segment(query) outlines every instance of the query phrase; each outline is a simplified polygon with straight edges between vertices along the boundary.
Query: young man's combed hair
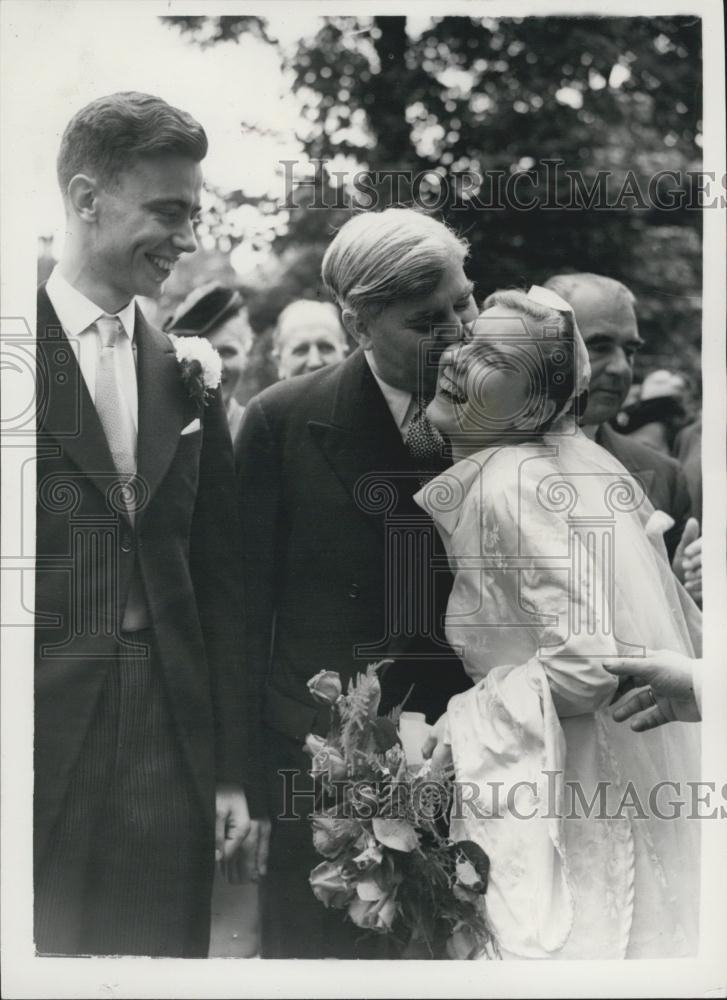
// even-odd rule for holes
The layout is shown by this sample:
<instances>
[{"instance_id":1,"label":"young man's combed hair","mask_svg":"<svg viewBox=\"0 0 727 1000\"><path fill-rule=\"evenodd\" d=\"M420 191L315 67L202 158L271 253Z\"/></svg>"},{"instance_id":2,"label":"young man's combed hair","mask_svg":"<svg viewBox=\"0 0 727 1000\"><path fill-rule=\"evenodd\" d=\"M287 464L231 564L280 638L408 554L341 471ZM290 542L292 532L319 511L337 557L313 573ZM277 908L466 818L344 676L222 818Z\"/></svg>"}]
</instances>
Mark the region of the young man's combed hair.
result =
<instances>
[{"instance_id":1,"label":"young man's combed hair","mask_svg":"<svg viewBox=\"0 0 727 1000\"><path fill-rule=\"evenodd\" d=\"M156 96L131 91L117 93L95 100L76 113L67 126L62 138L57 163L57 177L64 195L71 179L79 173L89 174L105 184L111 183L140 158L168 154L186 156L198 163L207 155L208 143L204 129L190 114L174 107Z\"/></svg>"}]
</instances>

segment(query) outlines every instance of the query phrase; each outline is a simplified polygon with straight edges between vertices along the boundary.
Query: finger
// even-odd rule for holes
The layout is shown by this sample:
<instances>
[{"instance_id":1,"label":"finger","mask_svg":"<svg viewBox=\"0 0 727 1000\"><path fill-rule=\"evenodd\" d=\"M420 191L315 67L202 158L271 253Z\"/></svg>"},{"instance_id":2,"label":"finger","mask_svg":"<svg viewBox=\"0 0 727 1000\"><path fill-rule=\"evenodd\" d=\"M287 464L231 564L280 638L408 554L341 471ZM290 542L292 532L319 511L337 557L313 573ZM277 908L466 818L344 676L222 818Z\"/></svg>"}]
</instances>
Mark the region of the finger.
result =
<instances>
[{"instance_id":1,"label":"finger","mask_svg":"<svg viewBox=\"0 0 727 1000\"><path fill-rule=\"evenodd\" d=\"M224 848L225 844L225 834L226 816L219 811L216 816L215 831L215 857L217 861L223 860L225 856Z\"/></svg>"},{"instance_id":2,"label":"finger","mask_svg":"<svg viewBox=\"0 0 727 1000\"><path fill-rule=\"evenodd\" d=\"M242 842L237 852L236 856L241 874L245 882L251 881L257 879L257 864L256 862L259 837L259 825L254 819L251 823L249 832Z\"/></svg>"},{"instance_id":3,"label":"finger","mask_svg":"<svg viewBox=\"0 0 727 1000\"><path fill-rule=\"evenodd\" d=\"M229 859L224 860L220 863L223 867L225 878L228 884L233 885L240 884L241 880L240 876L238 860L238 854Z\"/></svg>"},{"instance_id":4,"label":"finger","mask_svg":"<svg viewBox=\"0 0 727 1000\"><path fill-rule=\"evenodd\" d=\"M432 760L432 766L433 772L446 776L454 773L454 765L450 747L445 744L440 744L433 755Z\"/></svg>"},{"instance_id":5,"label":"finger","mask_svg":"<svg viewBox=\"0 0 727 1000\"><path fill-rule=\"evenodd\" d=\"M636 732L643 732L667 723L669 721L662 711L659 705L657 704L651 706L647 709L634 717L631 723L631 729Z\"/></svg>"},{"instance_id":6,"label":"finger","mask_svg":"<svg viewBox=\"0 0 727 1000\"><path fill-rule=\"evenodd\" d=\"M609 672L618 676L631 676L635 678L639 678L646 675L651 665L650 657L620 659L614 658L605 659L602 662L603 667Z\"/></svg>"},{"instance_id":7,"label":"finger","mask_svg":"<svg viewBox=\"0 0 727 1000\"><path fill-rule=\"evenodd\" d=\"M699 539L700 533L699 521L695 517L690 517L686 523L679 545L684 554L687 548Z\"/></svg>"},{"instance_id":8,"label":"finger","mask_svg":"<svg viewBox=\"0 0 727 1000\"><path fill-rule=\"evenodd\" d=\"M702 554L702 541L701 537L695 541L687 545L684 550L684 557L689 560L694 559L701 562Z\"/></svg>"},{"instance_id":9,"label":"finger","mask_svg":"<svg viewBox=\"0 0 727 1000\"><path fill-rule=\"evenodd\" d=\"M257 838L251 842L248 837L238 852L239 862L240 881L246 884L257 881L258 873L256 860L257 846Z\"/></svg>"},{"instance_id":10,"label":"finger","mask_svg":"<svg viewBox=\"0 0 727 1000\"><path fill-rule=\"evenodd\" d=\"M244 812L239 811L229 815L225 831L225 837L223 843L223 856L226 858L231 858L243 842L250 834L252 829L252 825L248 815Z\"/></svg>"},{"instance_id":11,"label":"finger","mask_svg":"<svg viewBox=\"0 0 727 1000\"><path fill-rule=\"evenodd\" d=\"M238 885L242 884L246 881L244 868L242 864L241 852L239 850L230 860L226 862L227 876L228 883L232 885Z\"/></svg>"},{"instance_id":12,"label":"finger","mask_svg":"<svg viewBox=\"0 0 727 1000\"><path fill-rule=\"evenodd\" d=\"M622 722L638 713L654 707L653 696L649 688L644 688L631 692L615 707L612 713L613 720L617 722Z\"/></svg>"},{"instance_id":13,"label":"finger","mask_svg":"<svg viewBox=\"0 0 727 1000\"><path fill-rule=\"evenodd\" d=\"M270 843L271 827L270 821L262 820L257 853L257 866L260 877L267 874L267 867Z\"/></svg>"},{"instance_id":14,"label":"finger","mask_svg":"<svg viewBox=\"0 0 727 1000\"><path fill-rule=\"evenodd\" d=\"M433 734L429 734L426 738L421 747L421 752L424 759L429 759L432 755L437 745L438 741L437 736Z\"/></svg>"}]
</instances>

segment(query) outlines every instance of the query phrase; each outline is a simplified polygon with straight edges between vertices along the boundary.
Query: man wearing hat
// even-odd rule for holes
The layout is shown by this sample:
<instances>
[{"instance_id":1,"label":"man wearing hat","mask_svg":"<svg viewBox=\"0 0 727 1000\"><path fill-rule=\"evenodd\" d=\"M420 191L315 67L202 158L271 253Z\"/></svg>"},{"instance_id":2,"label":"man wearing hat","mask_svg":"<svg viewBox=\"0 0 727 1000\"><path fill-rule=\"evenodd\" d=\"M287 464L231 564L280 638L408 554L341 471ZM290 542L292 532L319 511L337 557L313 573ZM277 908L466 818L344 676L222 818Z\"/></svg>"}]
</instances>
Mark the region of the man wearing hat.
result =
<instances>
[{"instance_id":1,"label":"man wearing hat","mask_svg":"<svg viewBox=\"0 0 727 1000\"><path fill-rule=\"evenodd\" d=\"M204 336L219 354L222 362L221 391L233 443L239 430L244 410L235 395L241 379L253 341L253 333L248 321L247 313L242 296L237 290L214 281L193 289L163 326L166 331L176 336Z\"/></svg>"}]
</instances>

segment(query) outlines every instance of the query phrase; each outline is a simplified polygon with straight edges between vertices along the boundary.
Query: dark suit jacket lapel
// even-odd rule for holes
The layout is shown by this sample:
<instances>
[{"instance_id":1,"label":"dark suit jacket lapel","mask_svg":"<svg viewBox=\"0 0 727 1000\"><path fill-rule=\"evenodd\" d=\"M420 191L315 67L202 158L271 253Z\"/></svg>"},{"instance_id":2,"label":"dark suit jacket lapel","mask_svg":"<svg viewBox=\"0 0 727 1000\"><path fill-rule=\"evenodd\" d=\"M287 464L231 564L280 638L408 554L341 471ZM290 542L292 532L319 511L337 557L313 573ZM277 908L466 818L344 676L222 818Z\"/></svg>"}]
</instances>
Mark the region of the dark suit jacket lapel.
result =
<instances>
[{"instance_id":1,"label":"dark suit jacket lapel","mask_svg":"<svg viewBox=\"0 0 727 1000\"><path fill-rule=\"evenodd\" d=\"M168 337L147 324L138 306L136 312L135 338L137 346L138 407L137 473L144 483L147 499L137 516L142 517L144 508L152 498L170 465L179 443L179 435L186 422L191 421L197 413L196 406L186 392L172 343Z\"/></svg>"},{"instance_id":2,"label":"dark suit jacket lapel","mask_svg":"<svg viewBox=\"0 0 727 1000\"><path fill-rule=\"evenodd\" d=\"M411 498L420 487L411 459L385 400L362 353L359 349L341 366L329 422L309 421L309 429L318 446L362 513L382 528L385 515L394 511L387 498L395 499L396 513L422 513ZM386 483L392 488L387 492Z\"/></svg>"},{"instance_id":3,"label":"dark suit jacket lapel","mask_svg":"<svg viewBox=\"0 0 727 1000\"><path fill-rule=\"evenodd\" d=\"M39 435L49 435L61 446L64 452L103 494L107 492L116 472L104 431L74 353L43 285L38 293L36 369L37 367L37 422Z\"/></svg>"},{"instance_id":4,"label":"dark suit jacket lapel","mask_svg":"<svg viewBox=\"0 0 727 1000\"><path fill-rule=\"evenodd\" d=\"M603 424L599 428L595 441L607 449L634 477L640 481L645 492L649 495L654 484L655 470L644 468L638 460L635 461L627 439L607 424Z\"/></svg>"}]
</instances>

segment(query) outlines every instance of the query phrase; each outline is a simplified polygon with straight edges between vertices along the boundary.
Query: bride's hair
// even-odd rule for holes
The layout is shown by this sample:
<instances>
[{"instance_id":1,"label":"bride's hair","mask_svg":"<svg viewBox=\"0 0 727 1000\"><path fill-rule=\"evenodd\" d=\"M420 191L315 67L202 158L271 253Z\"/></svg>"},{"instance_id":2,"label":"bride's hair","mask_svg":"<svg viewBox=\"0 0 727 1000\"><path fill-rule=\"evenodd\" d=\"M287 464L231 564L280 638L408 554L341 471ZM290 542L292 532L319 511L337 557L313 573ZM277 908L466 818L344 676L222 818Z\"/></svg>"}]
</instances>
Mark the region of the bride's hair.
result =
<instances>
[{"instance_id":1,"label":"bride's hair","mask_svg":"<svg viewBox=\"0 0 727 1000\"><path fill-rule=\"evenodd\" d=\"M522 315L537 348L539 362L533 370L533 390L539 397L555 402L554 412L535 429L541 433L547 431L573 394L575 383L575 339L573 313L557 310L534 301L520 290L498 290L487 297L482 306L483 311L494 306L501 306Z\"/></svg>"}]
</instances>

